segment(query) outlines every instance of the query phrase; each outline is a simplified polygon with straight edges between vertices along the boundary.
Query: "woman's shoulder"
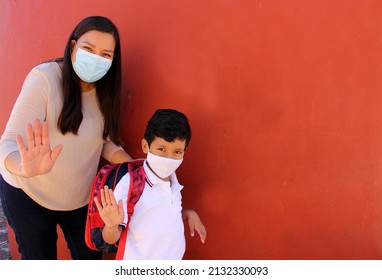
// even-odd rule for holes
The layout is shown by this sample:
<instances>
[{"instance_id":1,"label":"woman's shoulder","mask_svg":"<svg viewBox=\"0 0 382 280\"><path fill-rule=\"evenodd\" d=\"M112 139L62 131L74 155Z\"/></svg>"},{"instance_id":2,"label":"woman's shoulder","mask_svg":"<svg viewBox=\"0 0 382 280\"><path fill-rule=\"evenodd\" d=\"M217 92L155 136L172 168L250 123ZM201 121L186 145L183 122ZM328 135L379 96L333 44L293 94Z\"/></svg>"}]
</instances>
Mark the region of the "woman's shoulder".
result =
<instances>
[{"instance_id":1,"label":"woman's shoulder","mask_svg":"<svg viewBox=\"0 0 382 280\"><path fill-rule=\"evenodd\" d=\"M32 71L35 70L40 71L45 73L49 73L53 71L56 72L56 71L60 71L61 73L61 67L59 66L59 62L55 61L46 61L48 62L43 62L35 66L32 70Z\"/></svg>"},{"instance_id":2,"label":"woman's shoulder","mask_svg":"<svg viewBox=\"0 0 382 280\"><path fill-rule=\"evenodd\" d=\"M43 76L49 80L54 79L52 80L61 79L62 75L62 71L60 66L59 66L58 62L54 61L47 61L49 62L44 62L37 65L30 71L30 74Z\"/></svg>"}]
</instances>

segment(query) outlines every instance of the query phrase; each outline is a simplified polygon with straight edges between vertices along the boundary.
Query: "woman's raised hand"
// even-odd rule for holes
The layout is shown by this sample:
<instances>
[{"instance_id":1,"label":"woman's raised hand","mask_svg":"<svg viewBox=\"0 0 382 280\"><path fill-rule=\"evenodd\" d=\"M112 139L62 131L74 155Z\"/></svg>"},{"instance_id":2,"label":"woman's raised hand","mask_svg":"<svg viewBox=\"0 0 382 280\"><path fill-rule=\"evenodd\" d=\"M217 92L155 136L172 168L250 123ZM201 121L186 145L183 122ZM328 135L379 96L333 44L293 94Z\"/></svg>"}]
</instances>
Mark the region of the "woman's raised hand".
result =
<instances>
[{"instance_id":1,"label":"woman's raised hand","mask_svg":"<svg viewBox=\"0 0 382 280\"><path fill-rule=\"evenodd\" d=\"M40 120L36 119L34 122L34 125L28 124L26 128L26 145L23 141L22 138L19 134L16 139L20 153L21 161L21 165L19 171L20 175L24 177L30 177L40 175L47 173L51 170L54 165L56 160L61 152L63 147L61 144L51 149L49 138L48 125L46 122L40 123Z\"/></svg>"}]
</instances>

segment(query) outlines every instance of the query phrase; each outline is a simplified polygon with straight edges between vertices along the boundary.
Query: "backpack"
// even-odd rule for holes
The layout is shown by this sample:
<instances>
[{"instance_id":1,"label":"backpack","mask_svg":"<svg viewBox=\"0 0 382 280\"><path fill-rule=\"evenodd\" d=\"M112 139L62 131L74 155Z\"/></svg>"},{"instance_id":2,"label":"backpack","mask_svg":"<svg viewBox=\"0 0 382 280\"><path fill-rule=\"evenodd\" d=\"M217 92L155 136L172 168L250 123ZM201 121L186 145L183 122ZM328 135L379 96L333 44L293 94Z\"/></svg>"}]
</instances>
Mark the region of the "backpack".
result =
<instances>
[{"instance_id":1,"label":"backpack","mask_svg":"<svg viewBox=\"0 0 382 280\"><path fill-rule=\"evenodd\" d=\"M145 186L145 174L143 166L143 160L135 160L135 161L116 164L108 164L103 166L98 172L93 182L90 194L85 230L85 241L88 247L91 249L108 253L113 253L117 252L117 259L122 259L124 252L124 246L126 242L128 227L127 225L125 230L123 230L118 244L109 244L104 241L102 236L102 232L104 225L94 201L94 197L99 195L100 191L105 185L114 190L116 185L128 171L130 175L130 185L128 197L128 223L134 211L134 207L141 195ZM121 247L117 245L121 243Z\"/></svg>"}]
</instances>

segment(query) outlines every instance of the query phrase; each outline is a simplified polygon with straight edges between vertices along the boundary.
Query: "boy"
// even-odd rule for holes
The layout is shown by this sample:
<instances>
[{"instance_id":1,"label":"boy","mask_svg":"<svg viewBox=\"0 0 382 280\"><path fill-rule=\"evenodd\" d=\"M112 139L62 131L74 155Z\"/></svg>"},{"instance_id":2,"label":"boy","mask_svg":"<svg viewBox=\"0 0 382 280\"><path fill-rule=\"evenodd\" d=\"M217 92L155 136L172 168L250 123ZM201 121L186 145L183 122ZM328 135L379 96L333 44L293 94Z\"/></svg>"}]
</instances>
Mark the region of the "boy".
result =
<instances>
[{"instance_id":1,"label":"boy","mask_svg":"<svg viewBox=\"0 0 382 280\"><path fill-rule=\"evenodd\" d=\"M185 151L191 139L191 130L186 116L182 113L172 109L161 109L156 111L147 124L145 133L141 143L143 152L148 155L143 165L145 173L146 183L143 192L134 209L128 229L124 229L127 223L127 199L130 180L129 174L125 175L116 186L114 193L105 186L105 190L101 190L101 201L94 199L101 217L105 224L102 235L105 241L110 244L114 244L119 240L122 230L128 230L124 255L122 259L182 259L185 249L184 225L181 217L188 217L191 234L196 230L199 234L203 244L207 235L204 227L195 211L191 210L182 210L181 191L183 187L178 183L175 171L182 162Z\"/></svg>"}]
</instances>

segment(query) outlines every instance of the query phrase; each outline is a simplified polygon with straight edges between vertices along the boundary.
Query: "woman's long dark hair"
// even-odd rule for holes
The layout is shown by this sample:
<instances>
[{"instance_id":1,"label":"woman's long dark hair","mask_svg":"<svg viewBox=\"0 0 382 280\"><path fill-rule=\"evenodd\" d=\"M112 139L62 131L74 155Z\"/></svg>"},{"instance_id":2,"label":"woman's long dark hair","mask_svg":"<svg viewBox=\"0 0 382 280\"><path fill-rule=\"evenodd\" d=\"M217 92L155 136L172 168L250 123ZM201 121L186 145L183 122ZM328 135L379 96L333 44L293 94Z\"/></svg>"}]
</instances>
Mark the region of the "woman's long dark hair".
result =
<instances>
[{"instance_id":1,"label":"woman's long dark hair","mask_svg":"<svg viewBox=\"0 0 382 280\"><path fill-rule=\"evenodd\" d=\"M101 111L104 118L104 124L103 139L109 138L118 145L120 144L119 128L120 106L121 82L121 56L120 39L118 29L109 19L99 16L92 16L81 21L73 31L68 40L66 46L63 61L63 106L58 121L58 128L63 134L70 133L77 134L81 123L83 119L81 93L80 79L76 74L72 66L71 55L71 40L77 41L83 34L91 30L95 30L112 34L115 40L115 47L112 65L106 75L95 83L96 89Z\"/></svg>"}]
</instances>

